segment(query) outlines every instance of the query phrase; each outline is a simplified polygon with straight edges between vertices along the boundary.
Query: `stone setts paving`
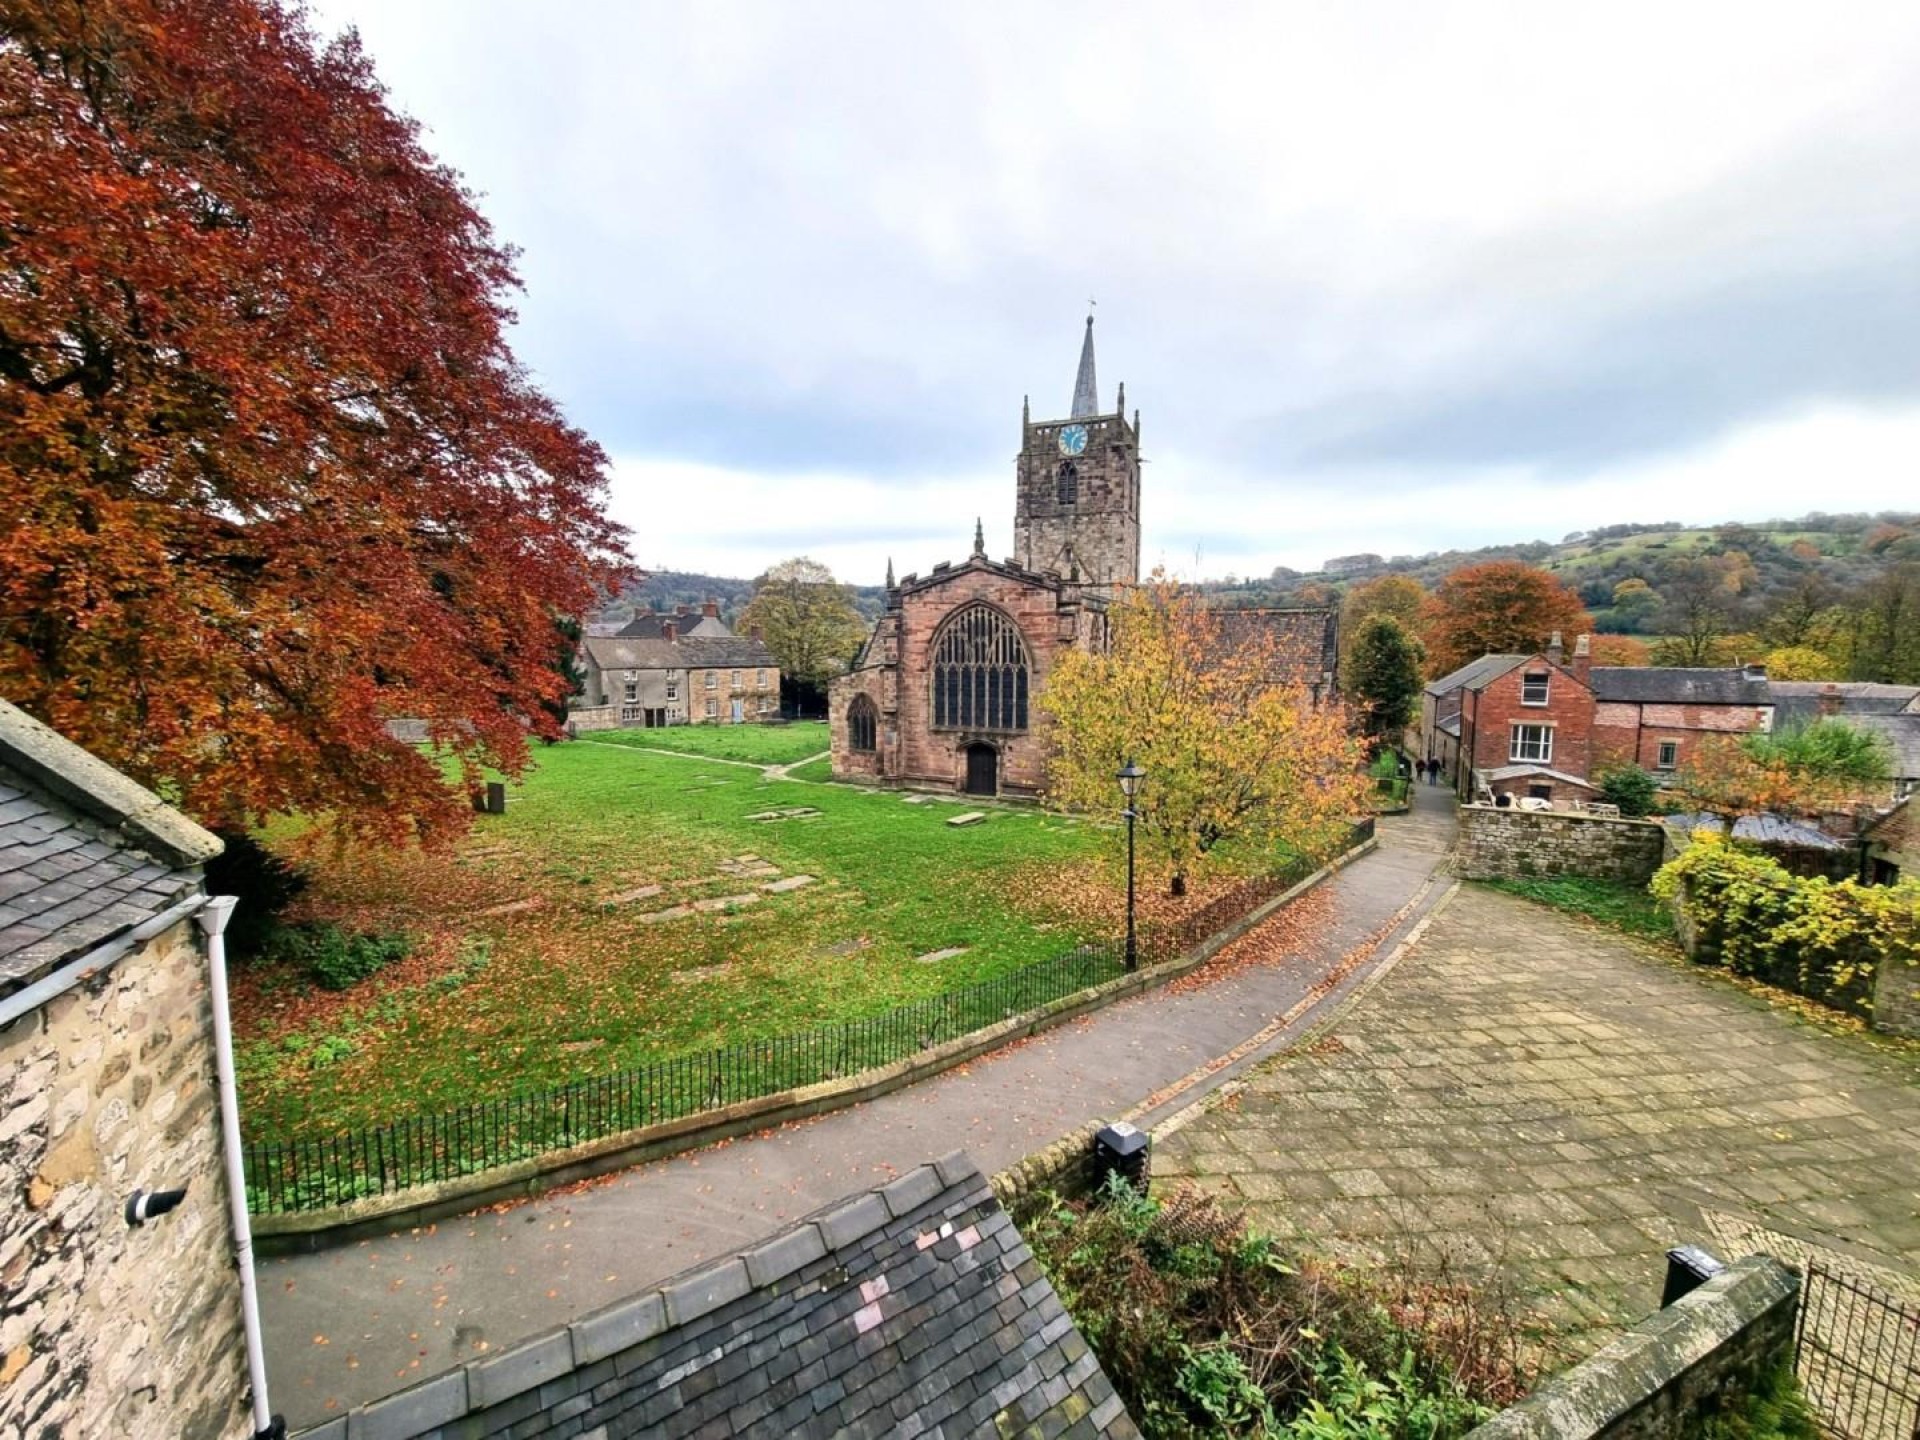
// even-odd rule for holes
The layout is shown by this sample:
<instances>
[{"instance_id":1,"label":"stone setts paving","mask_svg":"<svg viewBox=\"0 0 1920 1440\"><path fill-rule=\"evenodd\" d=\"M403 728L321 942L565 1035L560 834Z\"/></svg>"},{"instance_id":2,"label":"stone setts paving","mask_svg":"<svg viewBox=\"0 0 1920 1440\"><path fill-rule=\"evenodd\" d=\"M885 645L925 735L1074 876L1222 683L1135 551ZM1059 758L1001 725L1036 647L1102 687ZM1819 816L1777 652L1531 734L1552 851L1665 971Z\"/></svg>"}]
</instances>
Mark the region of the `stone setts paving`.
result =
<instances>
[{"instance_id":1,"label":"stone setts paving","mask_svg":"<svg viewBox=\"0 0 1920 1440\"><path fill-rule=\"evenodd\" d=\"M1836 1032L1771 1006L1719 977L1541 906L1466 885L1434 919L1426 934L1319 1042L1251 1074L1244 1089L1158 1144L1153 1169L1160 1184L1190 1177L1247 1204L1258 1227L1335 1251L1375 1257L1445 1252L1483 1274L1497 1265L1565 1336L1569 1353L1584 1353L1657 1306L1666 1247L1776 1231L1848 1260L1911 1273L1920 1261L1920 1047Z\"/></svg>"}]
</instances>

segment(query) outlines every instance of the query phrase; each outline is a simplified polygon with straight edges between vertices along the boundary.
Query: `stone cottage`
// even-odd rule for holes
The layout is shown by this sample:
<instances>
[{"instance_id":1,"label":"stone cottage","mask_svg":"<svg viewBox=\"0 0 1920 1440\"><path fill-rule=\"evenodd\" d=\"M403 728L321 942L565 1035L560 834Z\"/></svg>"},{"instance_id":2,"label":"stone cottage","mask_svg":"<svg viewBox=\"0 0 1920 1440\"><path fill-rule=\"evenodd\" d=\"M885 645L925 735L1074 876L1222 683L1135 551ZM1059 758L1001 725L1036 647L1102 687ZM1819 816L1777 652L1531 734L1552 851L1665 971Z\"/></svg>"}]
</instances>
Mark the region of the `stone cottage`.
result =
<instances>
[{"instance_id":1,"label":"stone cottage","mask_svg":"<svg viewBox=\"0 0 1920 1440\"><path fill-rule=\"evenodd\" d=\"M218 1114L206 959L194 916L206 901L200 866L222 848L218 840L141 788L12 706L0 701L0 1192L0 1432L14 1436L251 1436L241 1303ZM187 1192L177 1209L135 1227L126 1208L137 1192Z\"/></svg>"},{"instance_id":2,"label":"stone cottage","mask_svg":"<svg viewBox=\"0 0 1920 1440\"><path fill-rule=\"evenodd\" d=\"M718 602L708 601L697 614L683 605L673 615L642 613L611 636L590 634L581 641L579 661L585 676L581 698L569 709L569 725L577 731L626 727L654 728L682 724L733 724L766 721L779 715L780 675L778 663L757 632L739 637L720 619Z\"/></svg>"}]
</instances>

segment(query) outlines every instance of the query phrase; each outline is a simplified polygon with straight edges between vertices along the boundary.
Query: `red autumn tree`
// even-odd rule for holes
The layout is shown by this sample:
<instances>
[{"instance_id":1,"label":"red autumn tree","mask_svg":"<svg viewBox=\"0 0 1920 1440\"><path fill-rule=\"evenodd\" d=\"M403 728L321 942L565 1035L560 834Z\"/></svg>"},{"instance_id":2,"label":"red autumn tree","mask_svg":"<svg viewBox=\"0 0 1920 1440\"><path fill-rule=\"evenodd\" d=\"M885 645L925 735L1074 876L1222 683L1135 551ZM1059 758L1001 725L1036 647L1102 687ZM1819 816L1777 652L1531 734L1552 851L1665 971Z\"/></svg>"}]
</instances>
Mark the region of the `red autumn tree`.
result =
<instances>
[{"instance_id":1,"label":"red autumn tree","mask_svg":"<svg viewBox=\"0 0 1920 1440\"><path fill-rule=\"evenodd\" d=\"M1593 623L1576 595L1548 573L1519 561L1490 561L1457 569L1445 577L1423 606L1421 636L1427 648L1430 674L1443 675L1487 653L1535 653L1545 648L1553 631L1560 631L1570 647L1574 635L1591 630Z\"/></svg>"},{"instance_id":2,"label":"red autumn tree","mask_svg":"<svg viewBox=\"0 0 1920 1440\"><path fill-rule=\"evenodd\" d=\"M0 14L0 692L215 825L234 827L290 809L329 814L344 831L388 839L449 836L471 811L436 759L386 737L387 718L420 716L471 781L481 766L523 767L529 734L553 735L566 689L557 624L586 610L624 564L622 532L603 516L605 455L528 382L504 340L513 263L455 176L422 149L415 125L392 111L354 35L321 46L299 10L267 0L21 0Z\"/></svg>"}]
</instances>

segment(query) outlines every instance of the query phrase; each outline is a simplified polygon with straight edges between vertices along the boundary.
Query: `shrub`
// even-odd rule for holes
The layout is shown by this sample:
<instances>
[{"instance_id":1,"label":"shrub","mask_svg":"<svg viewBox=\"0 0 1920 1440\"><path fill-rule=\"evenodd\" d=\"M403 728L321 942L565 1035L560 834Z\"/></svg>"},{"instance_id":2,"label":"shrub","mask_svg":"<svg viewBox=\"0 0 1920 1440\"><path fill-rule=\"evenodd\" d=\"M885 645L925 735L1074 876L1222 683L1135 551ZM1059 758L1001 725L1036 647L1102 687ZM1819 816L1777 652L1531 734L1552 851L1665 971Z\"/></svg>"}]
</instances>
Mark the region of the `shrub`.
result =
<instances>
[{"instance_id":1,"label":"shrub","mask_svg":"<svg viewBox=\"0 0 1920 1440\"><path fill-rule=\"evenodd\" d=\"M268 941L268 957L302 967L323 989L344 990L411 953L411 939L403 934L383 935L349 933L330 923L277 927Z\"/></svg>"},{"instance_id":2,"label":"shrub","mask_svg":"<svg viewBox=\"0 0 1920 1440\"><path fill-rule=\"evenodd\" d=\"M1141 1197L1116 1180L1098 1205L1053 1205L1025 1226L1034 1251L1144 1433L1155 1440L1221 1436L1327 1440L1379 1436L1447 1440L1472 1428L1521 1388L1511 1365L1475 1363L1466 1377L1451 1361L1468 1353L1444 1324L1410 1325L1394 1317L1427 1312L1402 1293L1371 1290L1353 1275L1281 1250L1270 1238L1248 1233L1243 1216L1188 1188L1160 1200Z\"/></svg>"},{"instance_id":3,"label":"shrub","mask_svg":"<svg viewBox=\"0 0 1920 1440\"><path fill-rule=\"evenodd\" d=\"M1797 877L1768 857L1738 848L1710 832L1699 832L1690 846L1655 875L1649 888L1656 897L1675 906L1693 930L1692 954L1698 962L1723 965L1739 974L1755 976L1831 1006L1860 1013L1870 1012L1875 972L1885 964L1920 965L1920 882L1905 880L1894 886L1863 886L1852 880L1832 882L1822 877Z\"/></svg>"},{"instance_id":4,"label":"shrub","mask_svg":"<svg viewBox=\"0 0 1920 1440\"><path fill-rule=\"evenodd\" d=\"M1618 806L1623 816L1643 817L1652 812L1658 787L1652 775L1638 766L1629 764L1608 769L1598 776L1599 793L1602 800Z\"/></svg>"},{"instance_id":5,"label":"shrub","mask_svg":"<svg viewBox=\"0 0 1920 1440\"><path fill-rule=\"evenodd\" d=\"M226 848L204 866L209 894L235 896L238 900L226 933L229 950L237 960L262 955L279 925L279 914L307 885L307 875L244 832L222 831L219 836Z\"/></svg>"}]
</instances>

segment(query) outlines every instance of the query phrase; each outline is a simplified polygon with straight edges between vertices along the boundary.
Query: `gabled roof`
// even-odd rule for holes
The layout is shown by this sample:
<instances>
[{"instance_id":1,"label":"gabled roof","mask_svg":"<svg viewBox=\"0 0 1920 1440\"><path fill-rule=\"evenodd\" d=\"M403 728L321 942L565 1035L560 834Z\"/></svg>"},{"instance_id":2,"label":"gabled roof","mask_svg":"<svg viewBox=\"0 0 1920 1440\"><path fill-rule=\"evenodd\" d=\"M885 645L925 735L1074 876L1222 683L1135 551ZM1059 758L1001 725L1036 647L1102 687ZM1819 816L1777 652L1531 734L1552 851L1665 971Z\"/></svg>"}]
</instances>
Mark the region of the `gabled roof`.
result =
<instances>
[{"instance_id":1,"label":"gabled roof","mask_svg":"<svg viewBox=\"0 0 1920 1440\"><path fill-rule=\"evenodd\" d=\"M1426 693L1437 696L1463 689L1477 690L1533 657L1519 654L1487 654L1426 685Z\"/></svg>"},{"instance_id":2,"label":"gabled roof","mask_svg":"<svg viewBox=\"0 0 1920 1440\"><path fill-rule=\"evenodd\" d=\"M649 613L637 615L611 633L621 638L657 639L662 637L664 623L671 622L675 625L677 634L682 637L692 636L722 638L731 637L734 632L720 619L696 611L686 614L664 614Z\"/></svg>"},{"instance_id":3,"label":"gabled roof","mask_svg":"<svg viewBox=\"0 0 1920 1440\"><path fill-rule=\"evenodd\" d=\"M1773 704L1766 677L1735 668L1637 667L1593 667L1589 682L1597 701L1610 702L1666 704L1725 704L1762 707Z\"/></svg>"},{"instance_id":4,"label":"gabled roof","mask_svg":"<svg viewBox=\"0 0 1920 1440\"><path fill-rule=\"evenodd\" d=\"M10 704L0 700L0 991L12 990L59 964L158 914L199 887L199 866L223 850L221 841L143 787Z\"/></svg>"},{"instance_id":5,"label":"gabled roof","mask_svg":"<svg viewBox=\"0 0 1920 1440\"><path fill-rule=\"evenodd\" d=\"M946 585L971 573L985 571L1022 583L1063 593L1071 583L1058 574L1026 569L1012 560L995 561L976 551L962 564L939 563L926 575L909 574L901 579L897 592L903 599ZM1102 597L1074 588L1073 600L1092 609L1104 611L1106 603Z\"/></svg>"},{"instance_id":6,"label":"gabled roof","mask_svg":"<svg viewBox=\"0 0 1920 1440\"><path fill-rule=\"evenodd\" d=\"M1477 773L1489 782L1538 777L1551 779L1597 792L1598 787L1593 782L1541 764L1531 763L1514 763Z\"/></svg>"},{"instance_id":7,"label":"gabled roof","mask_svg":"<svg viewBox=\"0 0 1920 1440\"><path fill-rule=\"evenodd\" d=\"M775 667L777 662L762 640L730 635L721 637L695 636L669 640L589 636L581 642L583 651L595 667L603 671L630 669L678 669L748 667Z\"/></svg>"}]
</instances>

